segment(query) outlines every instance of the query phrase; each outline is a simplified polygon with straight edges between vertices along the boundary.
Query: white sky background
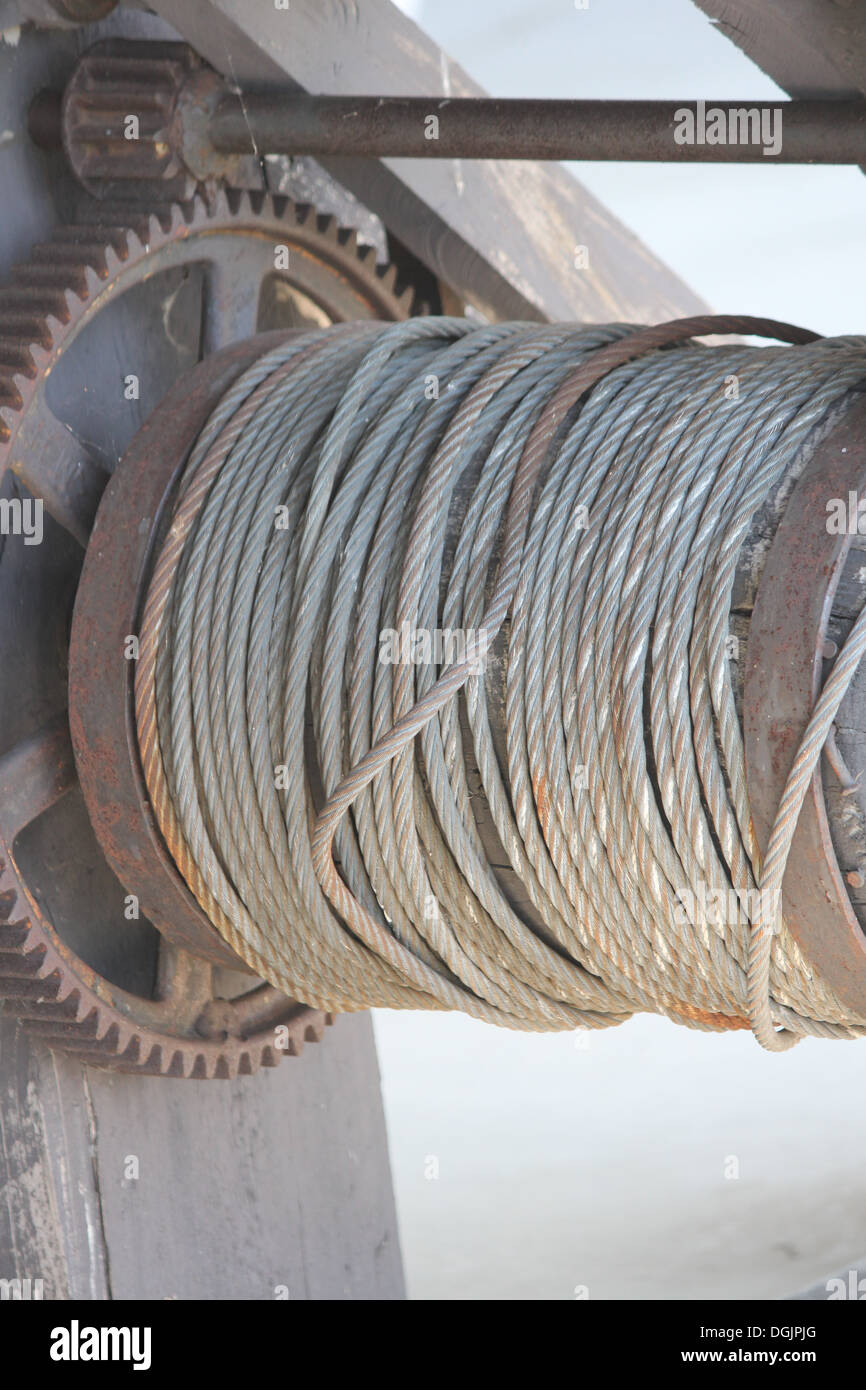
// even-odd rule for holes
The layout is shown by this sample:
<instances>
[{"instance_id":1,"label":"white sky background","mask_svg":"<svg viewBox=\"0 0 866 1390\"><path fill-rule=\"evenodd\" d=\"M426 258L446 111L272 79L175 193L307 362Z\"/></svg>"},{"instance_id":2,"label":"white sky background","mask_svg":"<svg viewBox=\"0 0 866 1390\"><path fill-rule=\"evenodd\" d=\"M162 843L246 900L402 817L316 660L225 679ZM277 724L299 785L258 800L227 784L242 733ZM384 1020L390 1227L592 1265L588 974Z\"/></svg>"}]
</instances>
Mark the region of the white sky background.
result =
<instances>
[{"instance_id":1,"label":"white sky background","mask_svg":"<svg viewBox=\"0 0 866 1390\"><path fill-rule=\"evenodd\" d=\"M866 1045L806 1041L787 1054L769 1056L745 1035L708 1036L647 1016L605 1033L539 1036L507 1033L455 1015L377 1013L376 1025L409 1291L415 1298L573 1298L576 1285L588 1286L590 1298L781 1297L866 1254L866 1116L861 1098L866 1072ZM573 165L577 177L718 311L763 315L798 322L826 333L866 333L862 232L866 210L866 178L854 169L769 166ZM493 95L761 100L784 95L687 0L593 0L584 12L565 0L405 0L403 7ZM725 1178L729 1158L738 1159L740 1178ZM439 1179L426 1178L431 1155L439 1161Z\"/></svg>"}]
</instances>

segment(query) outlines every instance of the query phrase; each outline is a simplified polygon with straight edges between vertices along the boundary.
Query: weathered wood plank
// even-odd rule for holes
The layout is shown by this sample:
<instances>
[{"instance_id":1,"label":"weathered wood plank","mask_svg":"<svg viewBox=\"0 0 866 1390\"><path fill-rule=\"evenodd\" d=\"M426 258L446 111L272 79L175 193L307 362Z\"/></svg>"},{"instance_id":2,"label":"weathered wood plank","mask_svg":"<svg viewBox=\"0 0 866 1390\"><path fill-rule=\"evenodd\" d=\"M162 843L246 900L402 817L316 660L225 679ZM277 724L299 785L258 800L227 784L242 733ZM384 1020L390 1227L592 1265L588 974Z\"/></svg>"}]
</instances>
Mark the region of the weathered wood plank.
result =
<instances>
[{"instance_id":1,"label":"weathered wood plank","mask_svg":"<svg viewBox=\"0 0 866 1390\"><path fill-rule=\"evenodd\" d=\"M792 96L803 98L855 98L866 92L866 12L862 5L824 0L694 0L717 27ZM718 98L725 93L711 93Z\"/></svg>"},{"instance_id":2,"label":"weathered wood plank","mask_svg":"<svg viewBox=\"0 0 866 1390\"><path fill-rule=\"evenodd\" d=\"M341 1018L320 1046L308 1046L302 1058L233 1083L199 1083L127 1076L94 1069L30 1043L12 1019L0 1020L0 1279L41 1280L45 1299L396 1299L404 1290L376 1059L369 1015Z\"/></svg>"},{"instance_id":3,"label":"weathered wood plank","mask_svg":"<svg viewBox=\"0 0 866 1390\"><path fill-rule=\"evenodd\" d=\"M285 1059L278 1068L232 1084L130 1078L91 1070L87 1078L94 1120L95 1148L113 1299L195 1299L225 1297L242 1300L295 1299L389 1299L403 1297L402 1276L371 1021L367 1014L340 1018L319 1046L308 1046L300 1059Z\"/></svg>"},{"instance_id":4,"label":"weathered wood plank","mask_svg":"<svg viewBox=\"0 0 866 1390\"><path fill-rule=\"evenodd\" d=\"M0 1279L40 1280L44 1299L82 1298L94 1301L108 1297L107 1273L94 1164L92 1125L81 1067L64 1058L56 1058L45 1048L33 1048L14 1019L0 1017L0 1211Z\"/></svg>"}]
</instances>

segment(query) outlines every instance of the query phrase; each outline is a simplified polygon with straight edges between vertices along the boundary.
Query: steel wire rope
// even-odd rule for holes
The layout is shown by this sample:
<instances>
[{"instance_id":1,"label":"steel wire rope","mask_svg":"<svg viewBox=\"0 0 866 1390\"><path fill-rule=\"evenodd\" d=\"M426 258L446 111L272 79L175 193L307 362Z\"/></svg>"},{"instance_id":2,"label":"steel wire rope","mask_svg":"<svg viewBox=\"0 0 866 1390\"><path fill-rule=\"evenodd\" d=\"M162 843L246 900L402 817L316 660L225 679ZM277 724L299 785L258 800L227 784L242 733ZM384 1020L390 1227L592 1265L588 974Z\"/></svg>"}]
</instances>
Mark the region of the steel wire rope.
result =
<instances>
[{"instance_id":1,"label":"steel wire rope","mask_svg":"<svg viewBox=\"0 0 866 1390\"><path fill-rule=\"evenodd\" d=\"M146 595L135 684L136 721L145 779L162 834L184 878L221 935L257 973L308 1004L341 1011L369 1007L455 1008L510 1028L608 1027L643 1009L704 1029L750 1028L764 1048L784 1050L804 1034L853 1038L866 1032L804 959L783 921L781 887L800 808L837 710L866 647L866 608L856 620L818 699L788 778L763 861L751 828L743 746L727 644L737 559L760 507L790 473L810 439L864 379L866 340L829 339L761 319L707 316L644 329L415 319L400 325L350 324L297 336L266 353L228 390L194 446ZM797 346L699 345L694 338L707 334L755 333ZM413 644L443 631L463 646L419 661ZM729 895L729 913L697 908L708 896ZM406 644L413 650L383 660L383 638Z\"/></svg>"}]
</instances>

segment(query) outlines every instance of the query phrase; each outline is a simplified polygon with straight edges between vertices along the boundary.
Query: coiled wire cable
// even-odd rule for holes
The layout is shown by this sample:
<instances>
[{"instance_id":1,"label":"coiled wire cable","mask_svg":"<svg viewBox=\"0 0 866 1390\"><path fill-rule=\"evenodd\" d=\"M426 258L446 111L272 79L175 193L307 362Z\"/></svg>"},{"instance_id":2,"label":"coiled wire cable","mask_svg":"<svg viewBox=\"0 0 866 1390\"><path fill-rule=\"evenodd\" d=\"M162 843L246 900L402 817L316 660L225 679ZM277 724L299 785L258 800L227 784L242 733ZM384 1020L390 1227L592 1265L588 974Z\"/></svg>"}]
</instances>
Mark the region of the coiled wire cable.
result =
<instances>
[{"instance_id":1,"label":"coiled wire cable","mask_svg":"<svg viewBox=\"0 0 866 1390\"><path fill-rule=\"evenodd\" d=\"M226 393L193 448L147 593L136 673L136 722L145 779L162 834L185 880L220 934L257 974L316 1008L453 1008L512 1029L607 1027L642 1009L703 1029L751 1028L762 1046L781 1051L804 1034L850 1038L865 1032L803 958L782 920L781 884L799 811L835 714L866 646L866 615L858 617L818 701L791 772L763 862L753 835L727 639L736 561L758 510L866 369L866 340L818 340L806 331L748 318L708 317L645 329L509 323L480 327L463 319L423 318L392 326L352 324L292 337L260 358ZM797 347L698 346L695 334L761 333ZM416 639L440 632L462 635L463 650L418 661ZM700 906L719 892L734 904L727 913ZM401 655L382 659L386 634Z\"/></svg>"}]
</instances>

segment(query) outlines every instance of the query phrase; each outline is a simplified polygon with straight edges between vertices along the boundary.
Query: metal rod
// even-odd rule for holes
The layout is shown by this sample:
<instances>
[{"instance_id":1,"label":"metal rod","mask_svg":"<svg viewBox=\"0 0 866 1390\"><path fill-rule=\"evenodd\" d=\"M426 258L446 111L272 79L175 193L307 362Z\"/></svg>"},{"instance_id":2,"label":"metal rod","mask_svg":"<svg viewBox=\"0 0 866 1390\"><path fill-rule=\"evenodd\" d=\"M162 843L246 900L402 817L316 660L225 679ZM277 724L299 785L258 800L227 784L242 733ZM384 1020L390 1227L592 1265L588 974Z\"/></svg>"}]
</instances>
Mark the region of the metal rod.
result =
<instances>
[{"instance_id":1,"label":"metal rod","mask_svg":"<svg viewBox=\"0 0 866 1390\"><path fill-rule=\"evenodd\" d=\"M223 97L208 124L210 138L219 152L379 158L484 159L768 163L866 164L866 101L792 101L776 103L695 101L619 101L417 97L359 97L292 95L264 91Z\"/></svg>"}]
</instances>

